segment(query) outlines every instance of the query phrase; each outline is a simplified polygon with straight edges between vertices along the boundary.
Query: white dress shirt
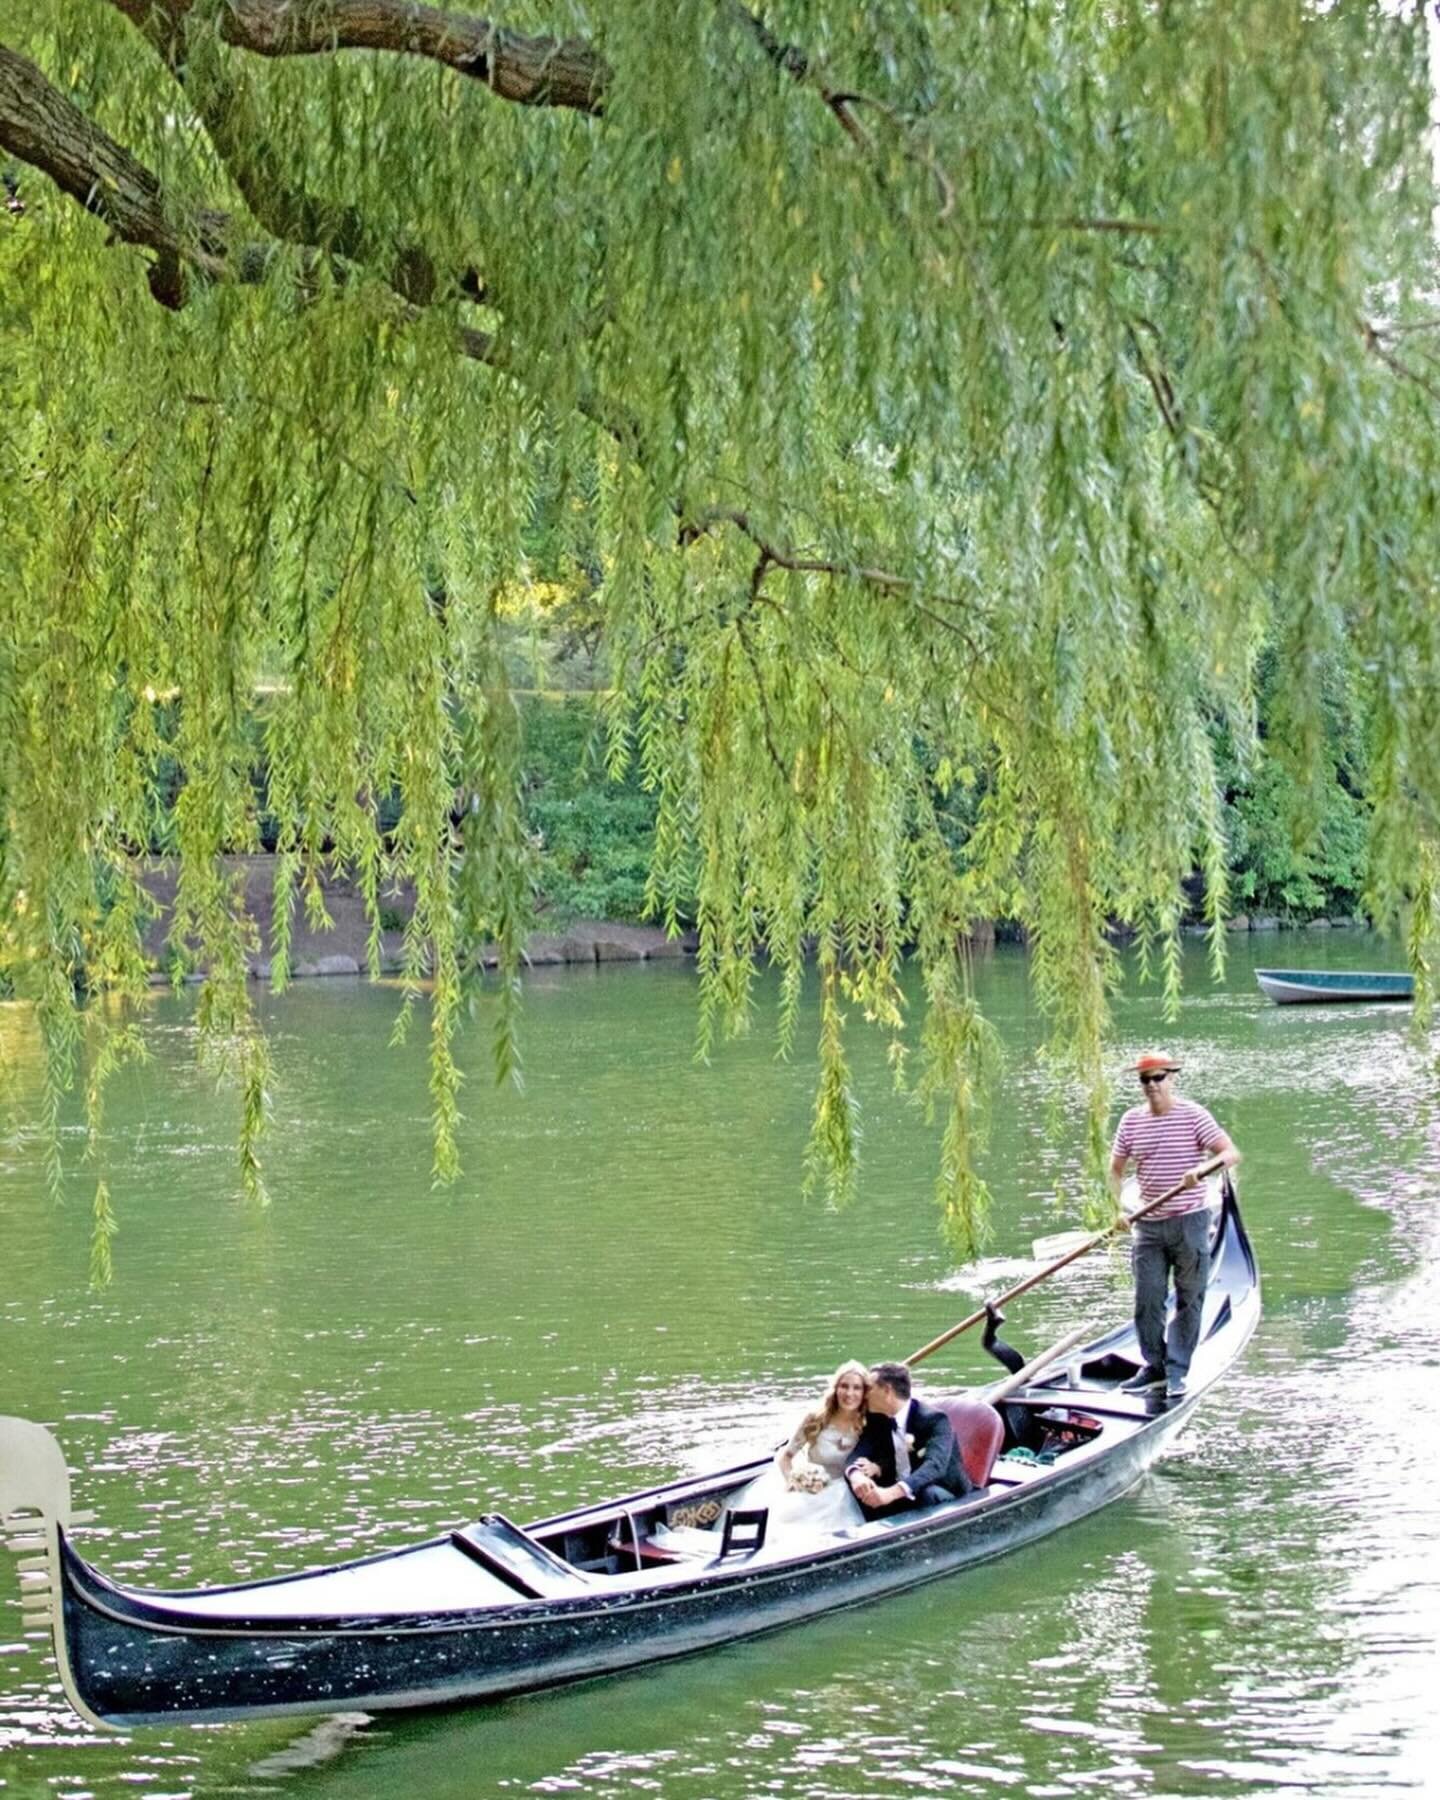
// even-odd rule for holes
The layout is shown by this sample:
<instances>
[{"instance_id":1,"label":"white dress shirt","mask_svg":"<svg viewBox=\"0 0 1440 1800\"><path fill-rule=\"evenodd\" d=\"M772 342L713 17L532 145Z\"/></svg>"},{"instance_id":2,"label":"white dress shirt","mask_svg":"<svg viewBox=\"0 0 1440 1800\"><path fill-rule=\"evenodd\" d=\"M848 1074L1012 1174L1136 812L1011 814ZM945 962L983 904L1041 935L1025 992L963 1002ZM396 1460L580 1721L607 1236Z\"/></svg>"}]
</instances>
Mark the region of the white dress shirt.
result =
<instances>
[{"instance_id":1,"label":"white dress shirt","mask_svg":"<svg viewBox=\"0 0 1440 1800\"><path fill-rule=\"evenodd\" d=\"M909 1449L905 1441L907 1428L912 1402L908 1398L904 1403L901 1410L893 1419L893 1426L896 1438L896 1473L897 1483L909 1498L914 1499L914 1494L908 1479L911 1472L911 1463Z\"/></svg>"}]
</instances>

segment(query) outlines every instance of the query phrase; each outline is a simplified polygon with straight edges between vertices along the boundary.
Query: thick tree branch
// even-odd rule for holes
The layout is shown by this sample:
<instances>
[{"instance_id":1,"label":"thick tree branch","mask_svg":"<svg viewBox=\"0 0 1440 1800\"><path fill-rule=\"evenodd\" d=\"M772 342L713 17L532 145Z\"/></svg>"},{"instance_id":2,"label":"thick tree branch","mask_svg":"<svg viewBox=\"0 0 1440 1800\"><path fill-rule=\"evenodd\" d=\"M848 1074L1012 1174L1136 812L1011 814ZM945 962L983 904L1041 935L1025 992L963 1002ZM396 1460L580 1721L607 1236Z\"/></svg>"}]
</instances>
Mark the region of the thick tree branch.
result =
<instances>
[{"instance_id":1,"label":"thick tree branch","mask_svg":"<svg viewBox=\"0 0 1440 1800\"><path fill-rule=\"evenodd\" d=\"M109 226L116 240L155 254L147 276L154 298L172 308L185 304L188 273L208 280L244 283L260 282L287 248L299 252L303 267L338 266L316 246L240 237L232 214L201 208L182 218L167 203L157 176L60 93L35 64L0 43L0 147L48 176L62 191ZM495 339L470 328L457 333L457 349L470 360L495 363ZM418 317L419 307L410 301L405 316Z\"/></svg>"},{"instance_id":2,"label":"thick tree branch","mask_svg":"<svg viewBox=\"0 0 1440 1800\"><path fill-rule=\"evenodd\" d=\"M341 49L363 49L413 55L436 61L484 84L498 96L517 104L569 108L592 116L601 113L610 70L595 48L585 40L526 35L484 19L403 0L228 0L219 17L221 35L226 43L262 56L319 54ZM172 8L189 0L168 0Z\"/></svg>"},{"instance_id":3,"label":"thick tree branch","mask_svg":"<svg viewBox=\"0 0 1440 1800\"><path fill-rule=\"evenodd\" d=\"M321 247L332 255L385 267L391 283L406 301L429 305L443 284L432 259L418 244L397 243L374 232L357 208L324 199L295 184L289 162L274 149L243 78L234 81L217 65L212 51L196 57L186 34L194 0L109 0L138 29L177 82L205 126L213 146L256 219L271 235L288 242ZM453 292L472 299L484 299L484 285L477 273L466 269L447 278Z\"/></svg>"},{"instance_id":4,"label":"thick tree branch","mask_svg":"<svg viewBox=\"0 0 1440 1800\"><path fill-rule=\"evenodd\" d=\"M35 64L0 43L0 147L49 176L62 191L109 225L119 241L154 251L158 259L151 276L152 289L166 305L179 302L179 270L186 264L212 277L258 280L268 257L264 246L235 247L230 242L231 220L223 213L201 210L182 223L164 207L159 181L146 166L97 126L53 86Z\"/></svg>"},{"instance_id":5,"label":"thick tree branch","mask_svg":"<svg viewBox=\"0 0 1440 1800\"><path fill-rule=\"evenodd\" d=\"M36 65L0 43L0 147L49 176L64 193L107 223L118 241L155 253L148 277L153 297L172 308L185 304L187 270L211 281L259 282L286 248L297 250L312 266L319 266L323 252L307 244L284 246L273 240L238 239L233 216L218 210L199 210L184 224L171 215L155 173L109 136L54 87ZM471 327L456 331L456 348L465 358L494 366L500 361L495 337ZM403 316L418 319L422 306L409 299Z\"/></svg>"},{"instance_id":6,"label":"thick tree branch","mask_svg":"<svg viewBox=\"0 0 1440 1800\"><path fill-rule=\"evenodd\" d=\"M218 12L218 32L224 43L263 57L327 54L348 48L411 55L434 61L480 82L500 98L522 105L568 108L594 117L602 113L612 73L602 54L587 39L525 34L480 17L404 0L225 0ZM731 0L731 13L775 65L799 84L811 86L857 145L872 149L871 138L854 114L857 107L870 106L894 119L894 110L875 98L833 86L807 52L778 38L741 0ZM141 29L152 45L173 68L181 52L185 26L197 0L109 0Z\"/></svg>"},{"instance_id":7,"label":"thick tree branch","mask_svg":"<svg viewBox=\"0 0 1440 1800\"><path fill-rule=\"evenodd\" d=\"M157 177L62 95L33 63L0 45L0 146L45 173L69 196L107 221L120 241L153 251L157 260L149 275L154 297L171 307L184 303L187 268L211 280L254 281L262 277L282 248L275 240L236 244L232 217L219 211L198 211L187 229L170 216ZM940 596L926 596L916 581L877 567L798 553L766 542L743 511L719 508L682 523L680 542L687 545L720 523L731 525L751 539L761 553L756 584L768 568L845 578L886 591L909 594L918 609L951 632L967 636L959 623L932 611L923 601L959 605ZM506 361L494 336L471 327L455 332L455 348L465 358L498 368ZM593 404L582 409L636 457L643 450L626 421L603 415ZM422 305L407 300L404 317L418 320ZM312 246L293 246L317 262L322 254Z\"/></svg>"},{"instance_id":8,"label":"thick tree branch","mask_svg":"<svg viewBox=\"0 0 1440 1800\"><path fill-rule=\"evenodd\" d=\"M35 64L0 44L0 144L16 157L45 173L68 195L111 226L122 240L164 253L179 249L181 238L161 206L159 184L154 175L129 152L103 132L56 90ZM219 249L211 236L206 253Z\"/></svg>"}]
</instances>

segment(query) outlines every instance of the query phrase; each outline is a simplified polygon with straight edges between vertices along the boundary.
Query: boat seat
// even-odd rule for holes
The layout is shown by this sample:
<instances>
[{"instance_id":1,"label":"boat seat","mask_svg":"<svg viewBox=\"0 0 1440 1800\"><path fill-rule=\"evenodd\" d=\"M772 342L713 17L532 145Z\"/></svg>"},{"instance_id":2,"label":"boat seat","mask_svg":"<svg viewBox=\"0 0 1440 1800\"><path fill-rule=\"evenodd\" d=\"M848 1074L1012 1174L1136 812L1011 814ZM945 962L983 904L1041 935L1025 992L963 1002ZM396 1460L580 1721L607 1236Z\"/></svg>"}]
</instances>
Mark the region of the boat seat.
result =
<instances>
[{"instance_id":1,"label":"boat seat","mask_svg":"<svg viewBox=\"0 0 1440 1800\"><path fill-rule=\"evenodd\" d=\"M721 1560L734 1556L757 1554L764 1546L768 1528L768 1507L754 1510L728 1510L724 1518L723 1533L719 1556Z\"/></svg>"},{"instance_id":2,"label":"boat seat","mask_svg":"<svg viewBox=\"0 0 1440 1800\"><path fill-rule=\"evenodd\" d=\"M954 1430L962 1465L976 1489L987 1487L1004 1435L1004 1426L1000 1413L990 1403L967 1398L940 1399L935 1402L949 1419Z\"/></svg>"},{"instance_id":3,"label":"boat seat","mask_svg":"<svg viewBox=\"0 0 1440 1800\"><path fill-rule=\"evenodd\" d=\"M617 1532L608 1539L607 1550L619 1560L622 1571L627 1571L636 1565L637 1559L641 1566L675 1564L694 1557L700 1554L690 1547L671 1542L669 1536L662 1540L641 1536L637 1542L627 1533Z\"/></svg>"},{"instance_id":4,"label":"boat seat","mask_svg":"<svg viewBox=\"0 0 1440 1800\"><path fill-rule=\"evenodd\" d=\"M593 1577L560 1558L499 1513L485 1515L473 1525L450 1532L451 1544L526 1598L563 1598L591 1584Z\"/></svg>"},{"instance_id":5,"label":"boat seat","mask_svg":"<svg viewBox=\"0 0 1440 1800\"><path fill-rule=\"evenodd\" d=\"M661 1524L655 1527L655 1535L641 1540L642 1555L648 1551L658 1559L671 1560L682 1559L712 1561L721 1553L722 1532L717 1528L688 1525ZM612 1541L612 1547L622 1556L629 1547L622 1542Z\"/></svg>"}]
</instances>

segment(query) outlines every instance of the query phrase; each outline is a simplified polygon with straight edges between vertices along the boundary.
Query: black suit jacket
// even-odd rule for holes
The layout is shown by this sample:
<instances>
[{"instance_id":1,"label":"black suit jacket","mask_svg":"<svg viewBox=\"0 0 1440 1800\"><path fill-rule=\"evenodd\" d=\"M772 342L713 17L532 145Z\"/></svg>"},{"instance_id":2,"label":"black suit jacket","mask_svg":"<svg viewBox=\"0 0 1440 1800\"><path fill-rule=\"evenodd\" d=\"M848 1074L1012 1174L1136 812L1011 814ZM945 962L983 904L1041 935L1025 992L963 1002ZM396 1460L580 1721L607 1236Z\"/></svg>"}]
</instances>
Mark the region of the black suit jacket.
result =
<instances>
[{"instance_id":1,"label":"black suit jacket","mask_svg":"<svg viewBox=\"0 0 1440 1800\"><path fill-rule=\"evenodd\" d=\"M914 1495L931 1485L940 1485L958 1497L974 1488L963 1468L951 1421L943 1411L912 1397L905 1432L913 1438L910 1474L904 1479ZM870 1413L847 1466L847 1475L857 1462L868 1459L879 1466L878 1486L888 1486L896 1483L894 1420L886 1414ZM878 1509L861 1506L867 1517L880 1517L915 1502L903 1501Z\"/></svg>"}]
</instances>

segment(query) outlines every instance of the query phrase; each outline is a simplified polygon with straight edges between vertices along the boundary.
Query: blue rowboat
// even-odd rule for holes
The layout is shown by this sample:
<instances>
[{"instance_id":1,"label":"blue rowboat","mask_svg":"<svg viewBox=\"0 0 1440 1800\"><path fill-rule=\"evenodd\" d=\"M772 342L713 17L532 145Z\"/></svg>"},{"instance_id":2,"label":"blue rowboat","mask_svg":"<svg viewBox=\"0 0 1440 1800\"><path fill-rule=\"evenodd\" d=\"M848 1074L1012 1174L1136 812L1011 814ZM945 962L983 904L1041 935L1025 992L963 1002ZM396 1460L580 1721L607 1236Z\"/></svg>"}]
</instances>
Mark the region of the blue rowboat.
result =
<instances>
[{"instance_id":1,"label":"blue rowboat","mask_svg":"<svg viewBox=\"0 0 1440 1800\"><path fill-rule=\"evenodd\" d=\"M1382 1001L1412 1002L1414 996L1413 977L1407 973L1320 970L1316 969L1256 969L1256 978L1264 994L1276 1004Z\"/></svg>"}]
</instances>

